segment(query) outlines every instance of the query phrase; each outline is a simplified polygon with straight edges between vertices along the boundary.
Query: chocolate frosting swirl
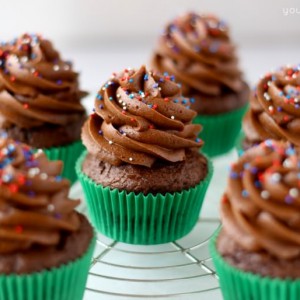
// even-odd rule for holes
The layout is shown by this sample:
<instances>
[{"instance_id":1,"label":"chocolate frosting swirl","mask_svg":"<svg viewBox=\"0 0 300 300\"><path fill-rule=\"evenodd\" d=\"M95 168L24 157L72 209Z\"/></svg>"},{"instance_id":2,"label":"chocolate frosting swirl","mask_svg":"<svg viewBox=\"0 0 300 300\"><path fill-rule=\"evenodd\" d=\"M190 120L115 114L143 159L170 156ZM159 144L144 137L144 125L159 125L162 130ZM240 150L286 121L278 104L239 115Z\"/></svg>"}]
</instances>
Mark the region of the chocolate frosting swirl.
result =
<instances>
[{"instance_id":1,"label":"chocolate frosting swirl","mask_svg":"<svg viewBox=\"0 0 300 300\"><path fill-rule=\"evenodd\" d=\"M61 242L64 233L69 232L73 232L79 229L80 223L78 216L74 209L79 204L79 200L73 201L68 198L68 194L70 185L69 181L60 177L62 166L62 161L49 161L43 152L34 154L32 149L23 144L1 137L0 140L0 236L1 240L0 247L0 254L5 254L17 252L39 246L58 246Z\"/></svg>"},{"instance_id":2,"label":"chocolate frosting swirl","mask_svg":"<svg viewBox=\"0 0 300 300\"><path fill-rule=\"evenodd\" d=\"M113 74L112 79L103 86L96 97L94 112L87 121L83 129L82 139L89 152L98 156L102 160L114 165L126 163L150 167L156 159L160 159L171 162L181 161L185 159L185 149L199 147L204 143L196 137L202 126L190 123L197 113L189 108L189 99L183 98L179 87L174 81L174 77L164 76L151 72L143 66L137 70L125 70L119 74Z\"/></svg>"},{"instance_id":3,"label":"chocolate frosting swirl","mask_svg":"<svg viewBox=\"0 0 300 300\"><path fill-rule=\"evenodd\" d=\"M300 143L300 65L292 67L283 67L276 71L266 75L259 81L255 90L253 91L250 103L250 108L245 117L243 123L243 128L248 142L253 145L269 138L280 140L287 140L299 147Z\"/></svg>"},{"instance_id":4,"label":"chocolate frosting swirl","mask_svg":"<svg viewBox=\"0 0 300 300\"><path fill-rule=\"evenodd\" d=\"M276 257L283 259L292 259L300 256L300 203L299 184L300 166L299 153L287 142L271 140L267 140L258 146L249 149L232 167L228 184L228 188L221 205L221 216L224 229L229 236L238 244L246 250L251 251L265 251Z\"/></svg>"},{"instance_id":5,"label":"chocolate frosting swirl","mask_svg":"<svg viewBox=\"0 0 300 300\"><path fill-rule=\"evenodd\" d=\"M79 90L78 85L78 74L72 70L72 64L62 60L59 54L53 47L51 42L38 35L32 35L24 34L10 43L3 45L0 51L0 126L6 128L15 125L22 128L30 128L44 125L48 123L62 126L78 120L86 112L80 102L81 98L87 94Z\"/></svg>"},{"instance_id":6,"label":"chocolate frosting swirl","mask_svg":"<svg viewBox=\"0 0 300 300\"><path fill-rule=\"evenodd\" d=\"M182 90L184 95L192 96L199 93L211 96L218 96L229 90L235 92L240 92L245 86L242 79L242 74L238 67L238 61L235 52L235 48L230 39L228 27L225 22L212 15L201 15L193 13L187 13L168 24L164 32L160 38L152 60L152 65L155 70L170 72L175 75L178 80L182 85Z\"/></svg>"}]
</instances>

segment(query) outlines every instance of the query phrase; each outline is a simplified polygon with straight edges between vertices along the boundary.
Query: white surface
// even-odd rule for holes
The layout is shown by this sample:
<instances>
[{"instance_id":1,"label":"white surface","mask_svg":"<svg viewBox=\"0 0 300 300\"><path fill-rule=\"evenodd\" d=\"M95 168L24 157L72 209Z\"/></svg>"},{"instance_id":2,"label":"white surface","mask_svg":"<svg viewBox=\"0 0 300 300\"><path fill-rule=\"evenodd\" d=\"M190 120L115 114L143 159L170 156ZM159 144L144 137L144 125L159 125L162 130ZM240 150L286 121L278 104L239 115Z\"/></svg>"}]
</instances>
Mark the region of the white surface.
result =
<instances>
[{"instance_id":1,"label":"white surface","mask_svg":"<svg viewBox=\"0 0 300 300\"><path fill-rule=\"evenodd\" d=\"M109 293L138 294L142 295L159 294L175 293L197 291L217 286L217 281L210 276L202 278L200 277L167 282L155 282L149 283L141 281L128 282L123 280L109 279L110 277L142 279L146 280L172 277L187 277L199 274L203 270L198 266L194 266L177 269L172 268L162 273L155 271L126 270L126 268L120 268L98 263L92 272L102 274L102 277L89 276L88 287L105 291ZM128 66L138 66L149 58L149 50L146 42L144 48L140 45L121 49L113 48L87 52L77 51L66 53L76 61L76 65L81 71L82 86L92 93L85 102L90 111L92 107L94 95L100 87L108 78L113 71L117 71ZM260 75L281 64L299 62L299 48L292 44L281 44L277 45L270 45L262 47L246 46L240 49L241 61L245 74L251 84L257 81ZM224 190L226 184L229 164L237 158L234 150L228 154L214 160L214 175L206 197L201 215L204 218L218 218L218 208L220 197ZM166 255L133 255L112 249L102 257L103 261L122 265L137 266L148 266L170 264L187 263L191 260L185 256L185 252ZM217 227L218 221L210 224L199 223L191 234L180 242L185 248L195 245L205 238L203 234L209 234ZM197 299L201 296L202 300L218 300L222 299L219 289L199 294L187 294L170 298L189 300ZM84 300L113 299L117 300L124 299L144 299L146 298L110 296L106 294L99 294L87 291ZM168 244L163 246L143 247L143 251L162 251L168 249L174 250L174 246ZM207 246L196 249L190 253L201 259L208 255ZM142 248L118 244L114 247L134 251ZM105 248L98 246L96 253L101 253ZM72 192L78 197L78 185Z\"/></svg>"}]
</instances>

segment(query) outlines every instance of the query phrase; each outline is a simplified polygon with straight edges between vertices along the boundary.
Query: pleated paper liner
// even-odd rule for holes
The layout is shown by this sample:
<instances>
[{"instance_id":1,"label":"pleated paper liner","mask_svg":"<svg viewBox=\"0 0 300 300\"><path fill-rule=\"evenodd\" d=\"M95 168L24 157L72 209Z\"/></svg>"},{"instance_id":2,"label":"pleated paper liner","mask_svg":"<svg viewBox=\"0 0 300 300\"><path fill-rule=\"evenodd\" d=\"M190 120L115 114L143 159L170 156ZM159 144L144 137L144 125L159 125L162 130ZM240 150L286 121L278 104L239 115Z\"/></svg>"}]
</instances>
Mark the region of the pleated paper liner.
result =
<instances>
[{"instance_id":1,"label":"pleated paper liner","mask_svg":"<svg viewBox=\"0 0 300 300\"><path fill-rule=\"evenodd\" d=\"M77 175L75 171L75 167L76 161L84 149L84 147L81 141L77 141L68 145L58 147L46 148L43 149L47 156L50 160L61 160L64 162L64 166L62 174L62 177L69 179L73 184L77 179Z\"/></svg>"},{"instance_id":2,"label":"pleated paper liner","mask_svg":"<svg viewBox=\"0 0 300 300\"><path fill-rule=\"evenodd\" d=\"M224 300L300 300L300 280L278 279L277 278L263 277L259 275L237 269L226 262L218 252L216 246L216 242L219 232L218 230L217 232L211 240L210 243L210 250L216 269L216 271L219 276L220 285Z\"/></svg>"},{"instance_id":3,"label":"pleated paper liner","mask_svg":"<svg viewBox=\"0 0 300 300\"><path fill-rule=\"evenodd\" d=\"M89 247L85 253L81 257L74 261L56 268L30 274L22 275L13 274L9 275L0 275L0 299L3 300L82 300L84 294L87 277L95 244L95 238L93 238Z\"/></svg>"},{"instance_id":4,"label":"pleated paper liner","mask_svg":"<svg viewBox=\"0 0 300 300\"><path fill-rule=\"evenodd\" d=\"M248 106L247 104L241 108L230 112L216 115L199 115L194 119L193 123L200 124L203 126L203 129L199 136L205 143L202 151L209 156L212 157L227 153L229 151L234 147L236 139L241 129L241 122L244 115L247 110Z\"/></svg>"},{"instance_id":5,"label":"pleated paper liner","mask_svg":"<svg viewBox=\"0 0 300 300\"><path fill-rule=\"evenodd\" d=\"M82 163L87 153L83 153L76 165L76 170L84 192L90 217L93 224L99 232L115 240L126 243L146 245L166 243L181 238L190 232L197 222L202 205L213 171L212 163L208 161L208 173L205 179L195 187L181 192L161 194L150 194L145 195L141 193L137 194L101 186L84 174L81 170Z\"/></svg>"}]
</instances>

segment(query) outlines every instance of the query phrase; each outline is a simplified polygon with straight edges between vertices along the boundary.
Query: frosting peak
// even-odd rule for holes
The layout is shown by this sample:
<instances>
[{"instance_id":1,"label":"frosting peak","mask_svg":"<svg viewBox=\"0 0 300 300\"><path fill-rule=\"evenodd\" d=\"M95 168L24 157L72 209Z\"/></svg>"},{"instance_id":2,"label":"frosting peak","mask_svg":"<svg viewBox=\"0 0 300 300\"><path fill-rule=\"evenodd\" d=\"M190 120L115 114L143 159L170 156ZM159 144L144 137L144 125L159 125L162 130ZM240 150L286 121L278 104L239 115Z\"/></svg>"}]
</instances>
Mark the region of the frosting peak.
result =
<instances>
[{"instance_id":1,"label":"frosting peak","mask_svg":"<svg viewBox=\"0 0 300 300\"><path fill-rule=\"evenodd\" d=\"M62 161L49 161L43 152L34 154L32 149L23 144L1 137L0 140L0 236L1 240L0 249L0 254L11 253L22 250L28 249L35 246L58 246L65 231L77 231L80 225L79 219L74 209L79 203L79 201L73 201L68 198L68 194L70 186L69 181L60 177L62 166Z\"/></svg>"},{"instance_id":2,"label":"frosting peak","mask_svg":"<svg viewBox=\"0 0 300 300\"><path fill-rule=\"evenodd\" d=\"M263 250L278 258L287 259L295 258L300 256L300 195L299 184L300 164L299 153L288 143L271 140L267 140L258 146L249 149L232 167L228 183L228 188L221 205L221 216L224 229L234 241L246 250L251 251L259 251Z\"/></svg>"},{"instance_id":3,"label":"frosting peak","mask_svg":"<svg viewBox=\"0 0 300 300\"><path fill-rule=\"evenodd\" d=\"M152 165L156 159L160 159L172 162L185 160L185 149L199 147L204 143L196 137L201 127L190 123L197 113L189 108L190 104L189 99L182 97L179 85L174 82L174 77L166 73L162 75L154 73L143 66L137 70L125 70L119 74L113 74L112 79L103 85L96 98L94 112L83 127L83 142L91 153L98 155L100 159L115 165L126 163L148 166Z\"/></svg>"},{"instance_id":4,"label":"frosting peak","mask_svg":"<svg viewBox=\"0 0 300 300\"><path fill-rule=\"evenodd\" d=\"M235 48L230 39L228 26L225 22L212 15L201 15L193 13L188 13L177 18L167 25L165 30L160 38L152 60L153 69L161 71L167 71L175 75L182 84L183 94L191 96L199 92L206 95L213 96L221 95L226 90L237 92L241 91L244 87L242 79L242 75L238 67L238 63L235 52Z\"/></svg>"},{"instance_id":5,"label":"frosting peak","mask_svg":"<svg viewBox=\"0 0 300 300\"><path fill-rule=\"evenodd\" d=\"M13 125L24 128L28 128L40 126L46 123L58 125L65 125L78 119L78 117L84 113L84 109L80 102L81 98L87 94L79 90L78 86L77 73L72 70L72 64L62 60L59 54L53 47L51 42L38 35L34 35L24 34L18 38L2 46L0 50L0 111L2 127L9 127Z\"/></svg>"},{"instance_id":6,"label":"frosting peak","mask_svg":"<svg viewBox=\"0 0 300 300\"><path fill-rule=\"evenodd\" d=\"M278 140L284 140L292 142L296 146L300 147L300 65L296 66L289 66L283 67L276 71L266 74L258 83L257 87L252 94L250 104L250 108L245 117L243 123L243 128L245 132L247 141L251 144L258 143L266 139L271 138Z\"/></svg>"}]
</instances>

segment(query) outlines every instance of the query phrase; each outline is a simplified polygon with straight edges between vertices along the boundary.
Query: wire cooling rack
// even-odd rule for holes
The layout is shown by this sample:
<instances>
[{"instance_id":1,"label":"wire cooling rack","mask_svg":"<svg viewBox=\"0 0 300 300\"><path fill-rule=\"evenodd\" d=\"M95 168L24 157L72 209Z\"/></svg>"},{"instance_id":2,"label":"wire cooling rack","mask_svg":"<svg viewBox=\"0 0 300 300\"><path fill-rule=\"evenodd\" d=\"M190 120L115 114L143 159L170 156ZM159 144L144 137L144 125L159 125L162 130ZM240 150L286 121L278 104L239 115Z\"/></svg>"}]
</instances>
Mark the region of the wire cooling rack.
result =
<instances>
[{"instance_id":1,"label":"wire cooling rack","mask_svg":"<svg viewBox=\"0 0 300 300\"><path fill-rule=\"evenodd\" d=\"M151 246L141 246L124 244L110 239L100 234L97 237L97 243L90 269L84 300L112 299L116 300L155 299L175 299L192 300L201 298L201 300L222 300L217 276L210 256L208 246L210 238L219 226L218 211L219 199L224 190L226 179L224 175L229 160L227 155L226 159L214 161L214 176L206 197L200 218L192 232L182 239L166 244ZM83 199L79 183L72 188L72 197ZM79 210L86 214L84 201Z\"/></svg>"},{"instance_id":2,"label":"wire cooling rack","mask_svg":"<svg viewBox=\"0 0 300 300\"><path fill-rule=\"evenodd\" d=\"M151 299L158 298L163 299L181 296L182 299L192 299L192 296L206 295L208 299L216 299L213 294L219 294L217 277L208 250L208 244L211 234L215 231L219 224L218 219L202 219L190 235L180 240L166 244L157 246L134 246L116 242L101 235L98 236L97 245L93 260L91 264L85 299L108 299L129 298Z\"/></svg>"}]
</instances>

